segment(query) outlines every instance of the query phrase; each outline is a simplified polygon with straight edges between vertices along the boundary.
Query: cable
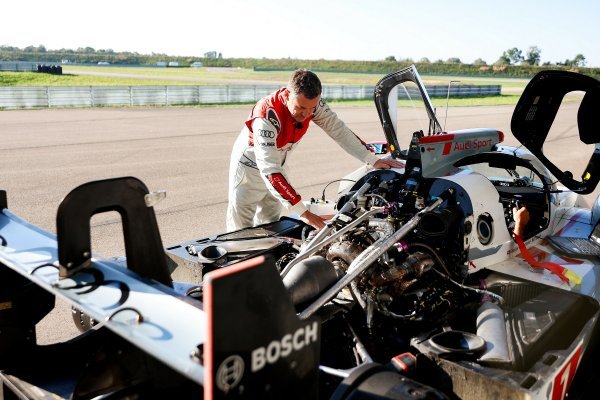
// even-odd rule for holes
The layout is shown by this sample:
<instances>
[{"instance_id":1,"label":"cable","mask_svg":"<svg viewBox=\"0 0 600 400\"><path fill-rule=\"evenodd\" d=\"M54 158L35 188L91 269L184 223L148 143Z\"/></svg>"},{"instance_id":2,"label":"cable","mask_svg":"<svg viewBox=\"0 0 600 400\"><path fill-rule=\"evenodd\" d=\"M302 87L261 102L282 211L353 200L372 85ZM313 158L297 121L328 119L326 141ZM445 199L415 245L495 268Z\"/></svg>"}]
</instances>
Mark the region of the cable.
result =
<instances>
[{"instance_id":1,"label":"cable","mask_svg":"<svg viewBox=\"0 0 600 400\"><path fill-rule=\"evenodd\" d=\"M338 179L330 182L324 187L321 198L324 202L325 200L325 192L329 185L330 185L333 183L345 181L356 183L356 181L355 180L345 179Z\"/></svg>"},{"instance_id":2,"label":"cable","mask_svg":"<svg viewBox=\"0 0 600 400\"><path fill-rule=\"evenodd\" d=\"M378 198L382 200L389 208L390 204L385 198L380 195L376 194L366 194L365 197L369 197Z\"/></svg>"},{"instance_id":3,"label":"cable","mask_svg":"<svg viewBox=\"0 0 600 400\"><path fill-rule=\"evenodd\" d=\"M461 288L468 290L473 291L479 294L484 294L489 296L497 300L499 305L504 303L504 298L501 296L497 294L487 290L479 289L464 285L457 282L442 273L434 268L432 270L434 271L438 274L443 278L447 280Z\"/></svg>"},{"instance_id":4,"label":"cable","mask_svg":"<svg viewBox=\"0 0 600 400\"><path fill-rule=\"evenodd\" d=\"M500 296L492 292L485 290L475 288L461 284L450 278L450 273L445 263L433 248L423 243L417 242L409 244L408 248L410 249L414 247L421 247L426 249L430 251L436 260L442 267L446 271L447 275L445 275L441 272L434 268L431 269L442 277L448 280L459 287L464 289L473 291L479 294L485 294L490 296L497 300L500 304L504 304L504 299Z\"/></svg>"}]
</instances>

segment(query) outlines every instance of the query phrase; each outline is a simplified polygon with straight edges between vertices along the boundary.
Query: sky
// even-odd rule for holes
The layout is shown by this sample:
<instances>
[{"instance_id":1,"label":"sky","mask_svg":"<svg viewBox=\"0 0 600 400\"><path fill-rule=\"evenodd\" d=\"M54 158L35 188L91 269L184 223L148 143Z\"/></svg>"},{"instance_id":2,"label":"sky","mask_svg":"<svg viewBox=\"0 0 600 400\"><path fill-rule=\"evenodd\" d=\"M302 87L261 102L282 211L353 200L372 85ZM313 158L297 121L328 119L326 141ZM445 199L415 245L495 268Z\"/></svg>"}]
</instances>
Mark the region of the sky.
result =
<instances>
[{"instance_id":1,"label":"sky","mask_svg":"<svg viewBox=\"0 0 600 400\"><path fill-rule=\"evenodd\" d=\"M369 60L382 60L390 56L400 59L409 58L417 61L424 57L434 61L457 57L465 64L480 58L491 64L506 50L516 47L525 53L533 45L541 49L541 60L554 63L583 54L589 67L600 67L600 30L598 26L600 2L592 0L500 0L428 0L416 1L394 0L323 0L319 1L259 0L160 0L61 0L5 1L2 6L0 21L0 44L20 47L44 45L48 49L88 47L120 51L201 57L205 52L216 51L227 57Z\"/></svg>"}]
</instances>

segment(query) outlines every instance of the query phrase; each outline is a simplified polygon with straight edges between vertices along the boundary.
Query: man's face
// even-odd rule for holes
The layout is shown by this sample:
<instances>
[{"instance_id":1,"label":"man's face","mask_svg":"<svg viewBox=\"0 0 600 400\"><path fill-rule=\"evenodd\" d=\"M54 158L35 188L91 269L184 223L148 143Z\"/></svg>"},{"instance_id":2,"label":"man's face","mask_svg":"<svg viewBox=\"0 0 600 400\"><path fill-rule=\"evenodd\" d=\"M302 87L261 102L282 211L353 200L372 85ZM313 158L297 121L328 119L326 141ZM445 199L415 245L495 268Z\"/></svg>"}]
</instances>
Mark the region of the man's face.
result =
<instances>
[{"instance_id":1,"label":"man's face","mask_svg":"<svg viewBox=\"0 0 600 400\"><path fill-rule=\"evenodd\" d=\"M321 95L313 99L308 99L302 94L296 95L290 92L287 104L287 107L291 114L294 119L298 122L302 122L312 115L320 100Z\"/></svg>"}]
</instances>

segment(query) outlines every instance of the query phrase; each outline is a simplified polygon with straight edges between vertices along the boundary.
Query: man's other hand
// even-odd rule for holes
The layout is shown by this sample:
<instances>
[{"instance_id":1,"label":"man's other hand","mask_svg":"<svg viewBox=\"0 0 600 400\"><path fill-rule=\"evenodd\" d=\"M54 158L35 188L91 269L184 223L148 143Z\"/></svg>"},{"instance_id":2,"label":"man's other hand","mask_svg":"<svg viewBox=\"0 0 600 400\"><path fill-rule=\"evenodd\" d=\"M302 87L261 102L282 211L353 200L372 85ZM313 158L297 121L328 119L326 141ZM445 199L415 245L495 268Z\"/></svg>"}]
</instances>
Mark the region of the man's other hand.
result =
<instances>
[{"instance_id":1,"label":"man's other hand","mask_svg":"<svg viewBox=\"0 0 600 400\"><path fill-rule=\"evenodd\" d=\"M402 168L406 167L404 163L400 161L392 159L378 159L373 165L374 168L379 169Z\"/></svg>"},{"instance_id":2,"label":"man's other hand","mask_svg":"<svg viewBox=\"0 0 600 400\"><path fill-rule=\"evenodd\" d=\"M307 224L311 225L313 227L318 230L319 230L325 227L325 220L321 217L308 211L305 211L304 213L300 215L300 219Z\"/></svg>"},{"instance_id":3,"label":"man's other hand","mask_svg":"<svg viewBox=\"0 0 600 400\"><path fill-rule=\"evenodd\" d=\"M526 226L530 219L530 215L527 209L524 206L519 209L515 207L513 209L513 218L515 222L514 233L522 237L523 236L523 232Z\"/></svg>"}]
</instances>

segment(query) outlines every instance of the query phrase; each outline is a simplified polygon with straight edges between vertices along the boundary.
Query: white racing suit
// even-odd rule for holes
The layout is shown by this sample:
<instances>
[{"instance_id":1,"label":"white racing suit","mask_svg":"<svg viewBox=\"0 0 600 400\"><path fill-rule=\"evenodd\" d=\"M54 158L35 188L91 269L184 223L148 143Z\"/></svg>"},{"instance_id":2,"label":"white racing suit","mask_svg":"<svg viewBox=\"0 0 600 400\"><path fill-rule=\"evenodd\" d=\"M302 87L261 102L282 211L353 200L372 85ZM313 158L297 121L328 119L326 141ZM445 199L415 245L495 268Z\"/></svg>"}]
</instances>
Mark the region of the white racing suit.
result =
<instances>
[{"instance_id":1,"label":"white racing suit","mask_svg":"<svg viewBox=\"0 0 600 400\"><path fill-rule=\"evenodd\" d=\"M346 151L357 159L373 165L378 159L352 131L336 115L322 99L311 117L301 123L294 120L286 106L289 93L286 89L281 89L273 94L259 101L254 108L233 147L230 163L229 180L229 202L227 212L227 230L231 231L277 221L283 208L290 214L300 215L306 211L300 196L289 182L284 165L286 158L306 131L311 119Z\"/></svg>"}]
</instances>

